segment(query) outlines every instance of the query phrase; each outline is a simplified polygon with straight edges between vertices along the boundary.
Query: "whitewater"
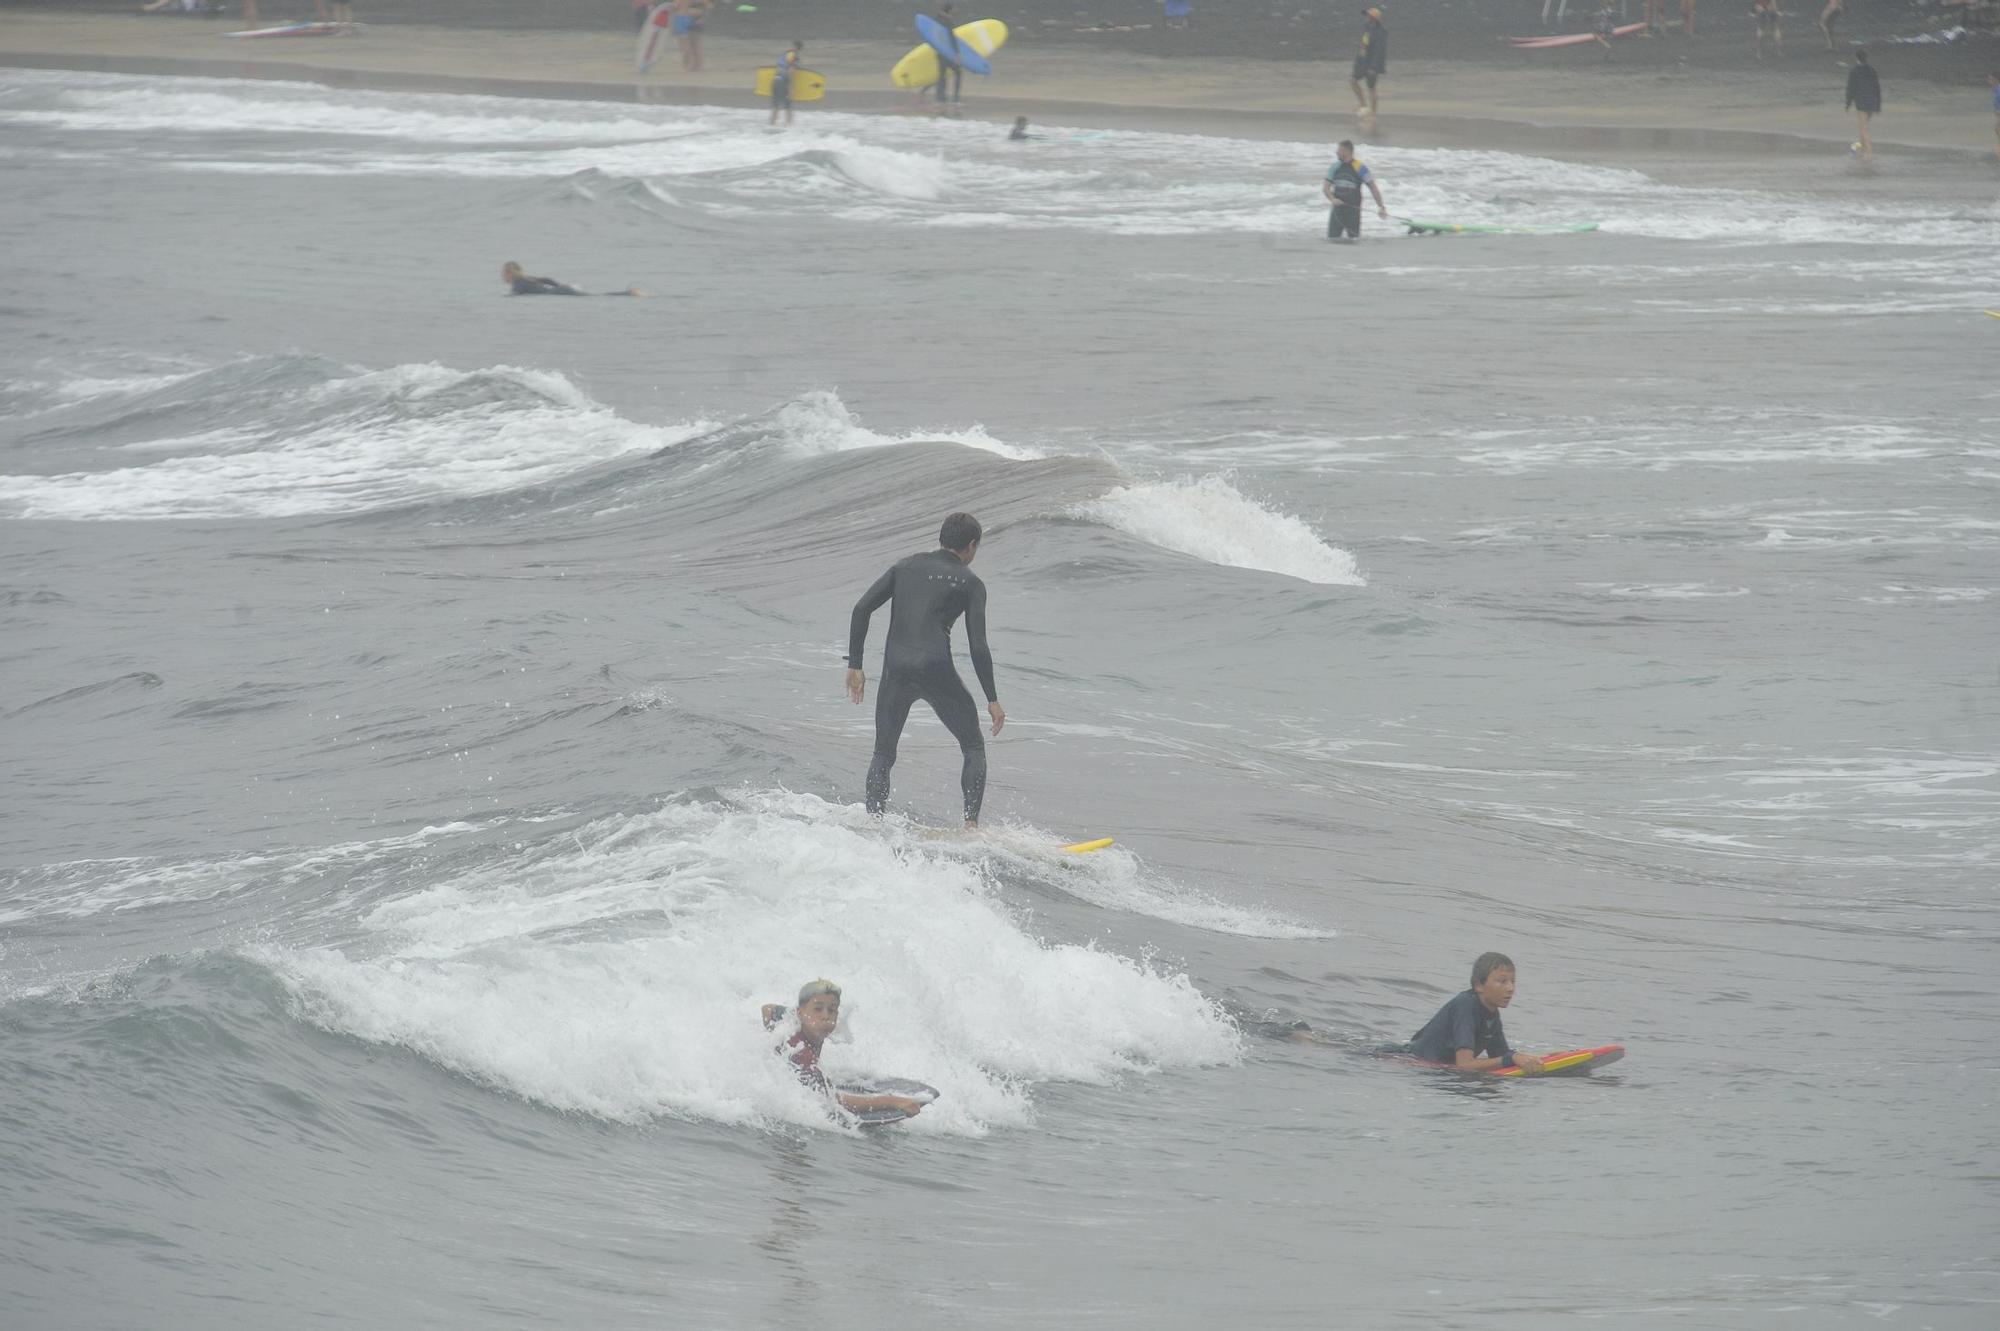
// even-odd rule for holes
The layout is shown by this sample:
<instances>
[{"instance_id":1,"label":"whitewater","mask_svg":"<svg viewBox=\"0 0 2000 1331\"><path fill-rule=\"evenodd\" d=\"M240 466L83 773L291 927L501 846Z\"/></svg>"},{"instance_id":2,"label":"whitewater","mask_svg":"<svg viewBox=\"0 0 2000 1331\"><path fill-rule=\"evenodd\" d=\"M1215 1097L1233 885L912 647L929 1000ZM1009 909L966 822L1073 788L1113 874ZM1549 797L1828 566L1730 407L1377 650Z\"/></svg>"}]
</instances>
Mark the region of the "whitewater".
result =
<instances>
[{"instance_id":1,"label":"whitewater","mask_svg":"<svg viewBox=\"0 0 2000 1331\"><path fill-rule=\"evenodd\" d=\"M1992 1233L2000 1064L1976 1033L1994 994L1999 803L2000 383L1990 373L2000 200L1949 158L1887 162L1888 181L1798 157L1615 160L1364 142L1396 214L1532 227L1595 220L1594 234L1408 238L1370 214L1363 244L1327 246L1317 185L1331 145L1049 124L1011 145L1001 125L818 113L777 135L752 111L337 90L276 82L0 71L0 230L13 258L0 344L0 1321L32 1328L510 1325L1364 1327L1987 1327L2000 1296ZM848 611L866 585L961 508L978 514L1001 699L982 835L953 835L957 747L921 707L905 735L889 818L859 807L873 726L841 690ZM1369 1056L1415 1031L1494 947L1521 968L1508 1033L1531 1051L1622 1041L1628 1059L1593 1079L1471 1086ZM757 1011L823 974L846 988L829 1074L921 1078L938 1103L887 1131L842 1122L773 1055ZM594 291L640 285L648 299L515 300L498 279L506 260Z\"/></svg>"}]
</instances>

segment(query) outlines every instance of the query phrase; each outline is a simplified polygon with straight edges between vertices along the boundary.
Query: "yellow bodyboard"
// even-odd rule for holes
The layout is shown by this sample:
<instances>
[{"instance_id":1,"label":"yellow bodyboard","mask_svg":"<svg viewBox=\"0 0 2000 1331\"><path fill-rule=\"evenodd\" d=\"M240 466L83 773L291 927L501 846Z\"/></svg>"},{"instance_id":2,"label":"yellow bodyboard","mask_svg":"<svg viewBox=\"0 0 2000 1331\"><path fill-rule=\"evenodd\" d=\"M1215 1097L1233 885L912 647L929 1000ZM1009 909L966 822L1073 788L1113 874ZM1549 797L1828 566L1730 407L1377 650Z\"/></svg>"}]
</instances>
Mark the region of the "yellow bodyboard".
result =
<instances>
[{"instance_id":1,"label":"yellow bodyboard","mask_svg":"<svg viewBox=\"0 0 2000 1331\"><path fill-rule=\"evenodd\" d=\"M1064 851L1077 854L1091 853L1108 847L1114 844L1114 838L1105 837L1099 839L1081 842L1061 847Z\"/></svg>"},{"instance_id":2,"label":"yellow bodyboard","mask_svg":"<svg viewBox=\"0 0 2000 1331\"><path fill-rule=\"evenodd\" d=\"M795 102L809 102L823 99L826 89L826 82L823 76L813 71L801 69L794 71L791 82L791 100ZM767 97L771 94L777 71L775 67L760 67L756 72L755 94Z\"/></svg>"},{"instance_id":3,"label":"yellow bodyboard","mask_svg":"<svg viewBox=\"0 0 2000 1331\"><path fill-rule=\"evenodd\" d=\"M926 43L914 48L893 67L891 73L892 83L899 88L918 89L935 85L939 75L939 61L936 51ZM1006 23L997 19L983 19L959 26L952 31L960 42L988 58L1005 45L1009 34Z\"/></svg>"}]
</instances>

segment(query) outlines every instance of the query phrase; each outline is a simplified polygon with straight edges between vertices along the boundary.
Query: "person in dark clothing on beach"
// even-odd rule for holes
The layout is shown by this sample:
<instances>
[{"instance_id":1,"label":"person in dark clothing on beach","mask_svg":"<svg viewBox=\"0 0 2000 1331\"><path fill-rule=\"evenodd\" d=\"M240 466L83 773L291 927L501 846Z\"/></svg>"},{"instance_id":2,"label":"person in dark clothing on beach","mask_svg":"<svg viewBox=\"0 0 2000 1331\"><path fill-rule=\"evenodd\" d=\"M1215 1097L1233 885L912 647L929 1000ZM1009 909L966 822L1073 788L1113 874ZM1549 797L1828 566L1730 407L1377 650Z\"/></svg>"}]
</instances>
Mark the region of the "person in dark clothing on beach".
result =
<instances>
[{"instance_id":1,"label":"person in dark clothing on beach","mask_svg":"<svg viewBox=\"0 0 2000 1331\"><path fill-rule=\"evenodd\" d=\"M968 649L988 705L992 734L999 735L1006 715L997 698L985 627L986 589L969 568L983 536L979 522L969 513L953 513L941 525L938 549L899 560L868 589L852 609L846 686L853 704L865 700L864 648L871 615L886 602L893 603L876 703L874 751L866 780L867 811L878 816L885 812L900 737L913 704L924 700L960 743L963 757L961 784L965 826L978 827L987 769L976 706L953 665L950 630L961 615L965 618Z\"/></svg>"},{"instance_id":2,"label":"person in dark clothing on beach","mask_svg":"<svg viewBox=\"0 0 2000 1331\"><path fill-rule=\"evenodd\" d=\"M1881 110L1882 95L1879 77L1869 61L1865 50L1857 48L1846 85L1845 106L1857 113L1859 150L1863 159L1872 159L1872 142L1869 131L1870 119Z\"/></svg>"},{"instance_id":3,"label":"person in dark clothing on beach","mask_svg":"<svg viewBox=\"0 0 2000 1331\"><path fill-rule=\"evenodd\" d=\"M1373 117L1378 111L1378 79L1386 73L1387 36L1380 8L1371 7L1365 11L1366 20L1357 55L1352 65L1350 85L1358 101L1358 114Z\"/></svg>"},{"instance_id":4,"label":"person in dark clothing on beach","mask_svg":"<svg viewBox=\"0 0 2000 1331\"><path fill-rule=\"evenodd\" d=\"M611 296L639 296L645 294L638 287L629 287L620 291L593 293L584 291L551 278L526 275L518 263L509 261L503 265L503 280L509 284L513 295L540 295L585 296L596 294Z\"/></svg>"},{"instance_id":5,"label":"person in dark clothing on beach","mask_svg":"<svg viewBox=\"0 0 2000 1331\"><path fill-rule=\"evenodd\" d=\"M950 101L954 104L959 103L962 84L963 68L958 59L958 45L955 29L958 24L952 4L943 4L932 17L943 28L950 52L938 51L939 77L935 87L937 102L941 105L946 102L946 82L952 83Z\"/></svg>"}]
</instances>

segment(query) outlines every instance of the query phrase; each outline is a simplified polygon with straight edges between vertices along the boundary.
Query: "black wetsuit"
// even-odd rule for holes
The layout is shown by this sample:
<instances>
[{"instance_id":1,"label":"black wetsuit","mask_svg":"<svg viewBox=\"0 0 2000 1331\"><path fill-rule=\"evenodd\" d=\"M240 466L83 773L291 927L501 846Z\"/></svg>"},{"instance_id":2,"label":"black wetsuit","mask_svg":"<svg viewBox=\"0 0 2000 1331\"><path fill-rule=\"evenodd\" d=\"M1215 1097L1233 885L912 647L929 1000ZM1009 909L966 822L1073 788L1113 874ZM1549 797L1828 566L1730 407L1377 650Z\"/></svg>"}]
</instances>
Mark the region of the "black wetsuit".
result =
<instances>
[{"instance_id":1,"label":"black wetsuit","mask_svg":"<svg viewBox=\"0 0 2000 1331\"><path fill-rule=\"evenodd\" d=\"M1408 1054L1433 1062L1454 1064L1457 1049L1470 1049L1475 1057L1511 1057L1512 1052L1506 1041L1499 1012L1485 1008L1475 991L1468 989L1447 1002L1423 1029L1419 1031L1407 1047Z\"/></svg>"},{"instance_id":2,"label":"black wetsuit","mask_svg":"<svg viewBox=\"0 0 2000 1331\"><path fill-rule=\"evenodd\" d=\"M551 295L582 296L590 294L572 286L544 277L532 277L524 275L511 280L512 293L516 295Z\"/></svg>"},{"instance_id":3,"label":"black wetsuit","mask_svg":"<svg viewBox=\"0 0 2000 1331\"><path fill-rule=\"evenodd\" d=\"M951 552L940 549L902 559L877 580L856 604L852 612L848 665L862 670L865 640L872 613L887 601L893 605L876 698L876 738L866 782L867 808L879 815L886 806L899 740L911 707L919 700L926 702L961 745L963 760L961 782L966 820L979 819L987 770L976 704L954 668L949 631L962 613L966 619L968 648L980 683L989 703L997 699L985 628L986 592L982 581Z\"/></svg>"}]
</instances>

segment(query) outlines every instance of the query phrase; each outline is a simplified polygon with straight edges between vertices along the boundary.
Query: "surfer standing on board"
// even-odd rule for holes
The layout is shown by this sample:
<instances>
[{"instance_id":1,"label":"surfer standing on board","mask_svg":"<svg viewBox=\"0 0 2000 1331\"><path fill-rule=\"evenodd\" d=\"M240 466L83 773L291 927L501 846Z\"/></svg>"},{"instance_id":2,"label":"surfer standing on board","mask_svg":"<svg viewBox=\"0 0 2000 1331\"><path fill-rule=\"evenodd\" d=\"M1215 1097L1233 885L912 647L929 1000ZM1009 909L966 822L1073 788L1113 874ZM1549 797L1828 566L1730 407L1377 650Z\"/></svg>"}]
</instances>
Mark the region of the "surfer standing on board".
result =
<instances>
[{"instance_id":1,"label":"surfer standing on board","mask_svg":"<svg viewBox=\"0 0 2000 1331\"><path fill-rule=\"evenodd\" d=\"M1359 239L1361 227L1361 202L1363 186L1373 194L1380 216L1386 220L1388 216L1382 194L1367 166L1356 157L1352 140L1342 140L1337 147L1337 161L1329 168L1322 187L1324 196L1331 205L1328 227L1329 240Z\"/></svg>"},{"instance_id":2,"label":"surfer standing on board","mask_svg":"<svg viewBox=\"0 0 2000 1331\"><path fill-rule=\"evenodd\" d=\"M1503 954L1488 952L1476 959L1472 973L1472 987L1450 999L1408 1045L1405 1052L1426 1061L1445 1064L1463 1072L1488 1072L1517 1066L1525 1076L1542 1071L1541 1061L1532 1055L1514 1053L1506 1043L1499 1010L1511 1004L1516 984L1515 965Z\"/></svg>"},{"instance_id":3,"label":"surfer standing on board","mask_svg":"<svg viewBox=\"0 0 2000 1331\"><path fill-rule=\"evenodd\" d=\"M1373 118L1378 112L1377 80L1386 73L1387 36L1380 8L1371 7L1365 11L1366 21L1358 52L1352 66L1350 84L1358 103L1358 114Z\"/></svg>"},{"instance_id":4,"label":"surfer standing on board","mask_svg":"<svg viewBox=\"0 0 2000 1331\"><path fill-rule=\"evenodd\" d=\"M818 1064L824 1043L837 1029L842 990L839 985L828 979L814 979L801 987L796 1012L798 1031L777 1047L793 1066L803 1084L832 1099L851 1112L894 1109L911 1118L921 1111L925 1102L910 1097L890 1094L856 1094L837 1090L828 1083ZM787 1013L781 1005L764 1005L762 1016L766 1030L774 1029Z\"/></svg>"},{"instance_id":5,"label":"surfer standing on board","mask_svg":"<svg viewBox=\"0 0 2000 1331\"><path fill-rule=\"evenodd\" d=\"M986 699L993 735L1000 734L1006 715L997 698L985 626L986 589L968 567L977 553L983 532L975 516L961 512L947 516L940 530L939 549L902 559L882 575L855 604L851 618L846 687L853 704L865 700L864 650L871 614L886 602L893 602L875 713L875 747L866 779L867 810L878 817L885 812L900 736L913 704L924 700L961 745L963 759L961 778L965 826L977 828L987 773L983 739L975 706L953 663L949 630L961 614L965 617L968 649Z\"/></svg>"}]
</instances>

